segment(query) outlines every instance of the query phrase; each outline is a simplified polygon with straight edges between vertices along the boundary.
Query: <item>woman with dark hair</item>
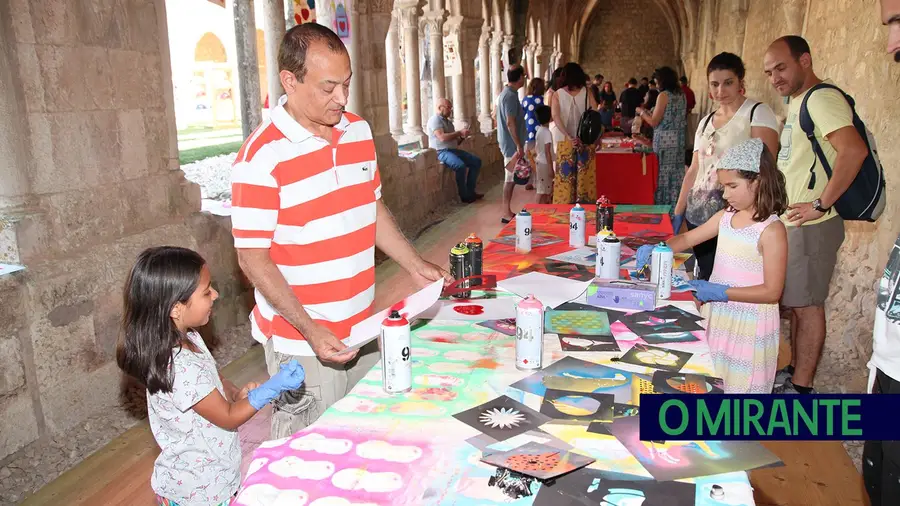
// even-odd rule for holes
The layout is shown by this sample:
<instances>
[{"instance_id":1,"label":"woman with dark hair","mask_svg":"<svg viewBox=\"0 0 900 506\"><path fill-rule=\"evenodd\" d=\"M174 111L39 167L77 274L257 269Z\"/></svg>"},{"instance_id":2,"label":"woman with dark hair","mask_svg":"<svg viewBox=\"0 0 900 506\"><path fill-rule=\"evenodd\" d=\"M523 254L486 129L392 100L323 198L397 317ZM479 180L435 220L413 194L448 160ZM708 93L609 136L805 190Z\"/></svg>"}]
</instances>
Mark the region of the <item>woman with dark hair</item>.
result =
<instances>
[{"instance_id":1,"label":"woman with dark hair","mask_svg":"<svg viewBox=\"0 0 900 506\"><path fill-rule=\"evenodd\" d=\"M595 145L584 146L578 138L578 129L580 118L588 107L596 109L597 103L586 87L588 77L580 65L571 61L565 65L561 74L559 88L550 100L551 111L554 122L551 130L557 154L557 162L553 194L553 204L571 204L577 201L594 202L596 197Z\"/></svg>"},{"instance_id":2,"label":"woman with dark hair","mask_svg":"<svg viewBox=\"0 0 900 506\"><path fill-rule=\"evenodd\" d=\"M618 101L611 82L607 80L603 85L599 93L599 98L598 102L600 105L599 111L601 115L602 123L606 128L611 129L612 127L613 118Z\"/></svg>"},{"instance_id":3,"label":"woman with dark hair","mask_svg":"<svg viewBox=\"0 0 900 506\"><path fill-rule=\"evenodd\" d=\"M770 106L744 96L745 67L740 57L725 51L712 58L707 67L708 84L710 96L717 104L717 109L700 120L695 137L691 163L684 176L679 196L675 206L673 223L677 234L683 222L690 231L703 224L719 211L727 207L722 187L718 182L715 166L724 153L731 147L753 138L759 138L764 142L770 153L777 153L779 148L778 122ZM696 259L695 278L708 280L714 268L717 240L713 238L692 248Z\"/></svg>"},{"instance_id":4,"label":"woman with dark hair","mask_svg":"<svg viewBox=\"0 0 900 506\"><path fill-rule=\"evenodd\" d=\"M552 74L545 93L544 100L544 104L549 106L551 104L553 95L556 93L560 86L562 71L563 73L563 67L557 67Z\"/></svg>"},{"instance_id":5,"label":"woman with dark hair","mask_svg":"<svg viewBox=\"0 0 900 506\"><path fill-rule=\"evenodd\" d=\"M525 112L527 136L527 145L534 146L536 131L539 124L536 118L536 109L544 104L545 83L542 78L533 78L527 86L526 96L521 103Z\"/></svg>"},{"instance_id":6,"label":"woman with dark hair","mask_svg":"<svg viewBox=\"0 0 900 506\"><path fill-rule=\"evenodd\" d=\"M637 109L638 116L645 122L654 128L653 139L653 148L658 157L659 169L658 182L655 198L655 204L674 206L677 202L684 175L684 159L685 137L687 125L686 118L686 99L681 89L677 73L669 67L662 67L656 71L655 76L660 92L652 113L642 107Z\"/></svg>"}]
</instances>

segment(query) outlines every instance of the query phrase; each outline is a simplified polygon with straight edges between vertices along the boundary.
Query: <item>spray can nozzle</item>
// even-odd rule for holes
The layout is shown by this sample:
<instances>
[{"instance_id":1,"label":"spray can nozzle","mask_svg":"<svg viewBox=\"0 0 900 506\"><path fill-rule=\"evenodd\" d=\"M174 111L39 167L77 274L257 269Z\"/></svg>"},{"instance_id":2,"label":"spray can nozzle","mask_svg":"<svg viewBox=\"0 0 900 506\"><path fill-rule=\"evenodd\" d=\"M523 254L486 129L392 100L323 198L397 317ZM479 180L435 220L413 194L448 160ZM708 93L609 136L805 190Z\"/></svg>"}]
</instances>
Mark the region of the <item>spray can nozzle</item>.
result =
<instances>
[{"instance_id":1,"label":"spray can nozzle","mask_svg":"<svg viewBox=\"0 0 900 506\"><path fill-rule=\"evenodd\" d=\"M399 319L402 317L401 316L398 310L391 310L389 317L391 319Z\"/></svg>"}]
</instances>

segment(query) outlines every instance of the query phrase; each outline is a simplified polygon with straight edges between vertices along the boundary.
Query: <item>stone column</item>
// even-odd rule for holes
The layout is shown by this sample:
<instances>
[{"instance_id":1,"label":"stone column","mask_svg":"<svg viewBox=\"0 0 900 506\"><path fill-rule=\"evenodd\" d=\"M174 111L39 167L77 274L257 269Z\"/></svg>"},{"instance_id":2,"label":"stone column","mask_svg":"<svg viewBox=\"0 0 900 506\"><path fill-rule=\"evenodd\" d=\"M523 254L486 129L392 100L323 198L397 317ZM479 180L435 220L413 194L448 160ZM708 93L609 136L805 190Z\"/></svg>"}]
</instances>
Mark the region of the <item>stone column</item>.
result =
<instances>
[{"instance_id":1,"label":"stone column","mask_svg":"<svg viewBox=\"0 0 900 506\"><path fill-rule=\"evenodd\" d=\"M394 136L399 136L403 134L402 108L401 72L400 53L400 48L397 16L395 11L391 16L391 20L385 41L387 86L390 133Z\"/></svg>"},{"instance_id":2,"label":"stone column","mask_svg":"<svg viewBox=\"0 0 900 506\"><path fill-rule=\"evenodd\" d=\"M297 24L294 16L294 0L283 0L283 8L285 16L285 23L286 29L290 29Z\"/></svg>"},{"instance_id":3,"label":"stone column","mask_svg":"<svg viewBox=\"0 0 900 506\"><path fill-rule=\"evenodd\" d=\"M403 41L405 60L405 69L407 104L407 121L405 133L420 137L424 134L421 124L421 116L419 52L419 28L418 23L419 11L417 3L399 3L397 10L403 34Z\"/></svg>"},{"instance_id":4,"label":"stone column","mask_svg":"<svg viewBox=\"0 0 900 506\"><path fill-rule=\"evenodd\" d=\"M501 45L501 58L505 68L508 69L513 62L510 61L510 53L512 49L514 40L514 36L505 34L502 38Z\"/></svg>"},{"instance_id":5,"label":"stone column","mask_svg":"<svg viewBox=\"0 0 900 506\"><path fill-rule=\"evenodd\" d=\"M270 110L276 106L279 99L284 92L280 80L278 58L279 47L286 31L284 5L284 0L264 0L264 33L266 61L266 72L268 80L268 93Z\"/></svg>"},{"instance_id":6,"label":"stone column","mask_svg":"<svg viewBox=\"0 0 900 506\"><path fill-rule=\"evenodd\" d=\"M533 64L534 64L535 44L530 43L525 45L524 50L525 59L526 75L526 82L535 76Z\"/></svg>"},{"instance_id":7,"label":"stone column","mask_svg":"<svg viewBox=\"0 0 900 506\"><path fill-rule=\"evenodd\" d=\"M462 66L462 72L452 76L452 91L454 107L454 124L457 129L473 128L473 104L469 104L467 89L467 85L471 84L474 89L474 76L471 72L474 68L474 59L471 55L467 38L468 32L465 18L461 16L451 16L447 22L449 35L459 41L458 48L459 56Z\"/></svg>"},{"instance_id":8,"label":"stone column","mask_svg":"<svg viewBox=\"0 0 900 506\"><path fill-rule=\"evenodd\" d=\"M502 31L496 30L492 34L490 45L490 71L491 93L491 102L498 97L502 90L504 83L504 79L501 62L503 61L503 56L502 45L504 37Z\"/></svg>"},{"instance_id":9,"label":"stone column","mask_svg":"<svg viewBox=\"0 0 900 506\"><path fill-rule=\"evenodd\" d=\"M430 11L425 14L425 24L429 33L429 56L431 63L431 76L433 111L436 111L439 99L447 98L446 92L443 45L443 36L444 22L446 14L444 10L439 11Z\"/></svg>"},{"instance_id":10,"label":"stone column","mask_svg":"<svg viewBox=\"0 0 900 506\"><path fill-rule=\"evenodd\" d=\"M360 116L364 116L362 92L363 68L362 60L364 57L361 50L362 27L360 21L359 9L360 7L360 0L348 0L345 2L350 30L350 41L344 41L350 57L352 74L349 89L348 103L344 109Z\"/></svg>"},{"instance_id":11,"label":"stone column","mask_svg":"<svg viewBox=\"0 0 900 506\"><path fill-rule=\"evenodd\" d=\"M18 71L15 61L7 58L16 56L16 47L12 33L0 34L0 157L3 161L0 167L0 215L4 209L11 209L23 206L30 191L29 166L29 151L28 129L21 126L27 125L27 118L25 102L22 96L16 93L18 87L16 75ZM3 242L3 233L7 223L0 216L0 246ZM17 260L6 258L7 263ZM0 259L4 253L0 250Z\"/></svg>"},{"instance_id":12,"label":"stone column","mask_svg":"<svg viewBox=\"0 0 900 506\"><path fill-rule=\"evenodd\" d=\"M253 0L234 0L233 14L235 26L235 36L240 92L240 107L243 137L246 139L261 122L260 84L256 43L256 30Z\"/></svg>"},{"instance_id":13,"label":"stone column","mask_svg":"<svg viewBox=\"0 0 900 506\"><path fill-rule=\"evenodd\" d=\"M491 116L492 101L491 92L492 65L489 65L489 60L492 60L491 56L490 35L490 29L485 23L479 42L479 90L480 102L479 121L482 133L487 133L493 130L493 122Z\"/></svg>"},{"instance_id":14,"label":"stone column","mask_svg":"<svg viewBox=\"0 0 900 506\"><path fill-rule=\"evenodd\" d=\"M545 46L536 46L534 53L534 78L544 78L545 70L544 62L546 61L547 56L549 56L549 50L545 50Z\"/></svg>"}]
</instances>

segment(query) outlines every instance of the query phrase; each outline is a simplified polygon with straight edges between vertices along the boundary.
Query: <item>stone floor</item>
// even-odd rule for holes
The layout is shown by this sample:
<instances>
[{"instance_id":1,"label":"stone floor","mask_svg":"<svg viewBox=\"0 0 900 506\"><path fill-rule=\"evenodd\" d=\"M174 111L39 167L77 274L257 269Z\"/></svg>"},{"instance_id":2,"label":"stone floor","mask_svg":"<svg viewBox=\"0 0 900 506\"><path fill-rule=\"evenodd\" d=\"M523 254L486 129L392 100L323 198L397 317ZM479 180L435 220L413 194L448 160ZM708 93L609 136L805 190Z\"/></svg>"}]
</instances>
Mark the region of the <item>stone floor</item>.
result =
<instances>
[{"instance_id":1,"label":"stone floor","mask_svg":"<svg viewBox=\"0 0 900 506\"><path fill-rule=\"evenodd\" d=\"M48 441L39 441L27 446L6 459L0 469L0 506L13 505L51 481L115 438L146 417L145 389L135 386L123 393L125 399L122 405L92 418L60 435L55 436ZM223 344L211 350L220 367L243 355L256 343L250 338L249 323L229 330L221 340Z\"/></svg>"}]
</instances>

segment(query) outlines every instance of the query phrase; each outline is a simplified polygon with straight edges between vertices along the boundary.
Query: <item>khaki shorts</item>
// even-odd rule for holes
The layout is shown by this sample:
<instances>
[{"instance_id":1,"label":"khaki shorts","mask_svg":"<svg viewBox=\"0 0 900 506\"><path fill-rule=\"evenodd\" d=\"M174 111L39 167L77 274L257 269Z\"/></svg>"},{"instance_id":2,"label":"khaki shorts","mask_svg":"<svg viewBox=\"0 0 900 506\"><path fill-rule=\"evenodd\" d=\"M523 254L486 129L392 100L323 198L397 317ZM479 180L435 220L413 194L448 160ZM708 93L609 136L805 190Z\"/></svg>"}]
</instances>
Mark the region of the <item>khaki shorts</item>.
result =
<instances>
[{"instance_id":1,"label":"khaki shorts","mask_svg":"<svg viewBox=\"0 0 900 506\"><path fill-rule=\"evenodd\" d=\"M300 389L283 393L274 401L273 408L271 435L272 439L280 439L291 435L315 422L328 408L346 395L372 368L380 359L377 340L361 348L357 357L348 364L335 364L325 365L314 356L293 356L275 351L271 339L265 343L264 348L268 372L271 376L278 372L279 366L292 360L297 360L305 370L305 380Z\"/></svg>"},{"instance_id":2,"label":"khaki shorts","mask_svg":"<svg viewBox=\"0 0 900 506\"><path fill-rule=\"evenodd\" d=\"M844 239L844 222L839 216L817 224L800 226L787 226L788 258L784 291L782 295L781 305L792 308L814 306L823 306L828 295L830 282L836 265L837 253Z\"/></svg>"}]
</instances>

